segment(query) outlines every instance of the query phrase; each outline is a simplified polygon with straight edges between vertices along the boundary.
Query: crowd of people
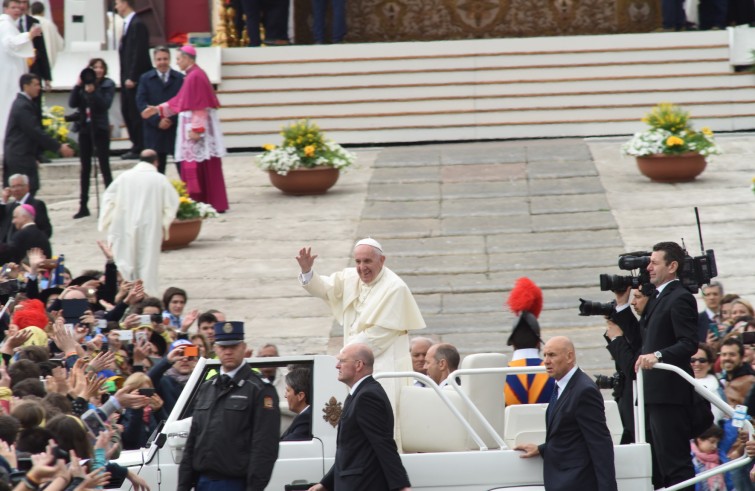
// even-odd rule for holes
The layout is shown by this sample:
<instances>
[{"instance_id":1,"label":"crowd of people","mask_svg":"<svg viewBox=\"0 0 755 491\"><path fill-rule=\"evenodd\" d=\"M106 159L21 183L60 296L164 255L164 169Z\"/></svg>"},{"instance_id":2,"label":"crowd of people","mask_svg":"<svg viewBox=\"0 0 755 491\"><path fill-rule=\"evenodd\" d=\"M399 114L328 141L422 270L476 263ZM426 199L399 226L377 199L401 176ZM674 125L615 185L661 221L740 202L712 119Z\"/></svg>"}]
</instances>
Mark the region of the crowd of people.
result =
<instances>
[{"instance_id":1,"label":"crowd of people","mask_svg":"<svg viewBox=\"0 0 755 491\"><path fill-rule=\"evenodd\" d=\"M633 408L632 379L637 368L650 368L659 361L679 366L732 407L747 405L748 418L755 416L755 369L755 339L745 334L755 330L752 304L736 294L724 294L722 283L713 282L700 288L706 308L693 317L688 308L683 319L679 309L673 315L676 321L667 324L673 328L666 331L675 341L667 349L640 355L649 350L634 318L629 309L629 291L617 294L618 311L609 318L606 334L608 349L616 363L614 396L618 402L624 428L622 443L635 442ZM741 426L711 403L712 424L701 432L689 427L690 422L680 425L679 420L695 422L695 400L690 398L682 383L674 384L671 379L666 381L669 385L653 385L653 393L645 393L650 415L654 409L661 413L662 423L673 428L680 440L660 460L659 467L665 464L671 473L663 477L668 485L742 456L745 451L746 439L740 435ZM755 489L749 475L751 466L746 466L698 484L696 490L746 490ZM640 319L646 318L654 307L650 302L655 296L656 289L644 287L632 291L631 305ZM661 387L667 392L672 392L672 397L664 397ZM692 296L680 291L688 303ZM669 407L664 415L660 407ZM693 437L689 444L685 435Z\"/></svg>"},{"instance_id":2,"label":"crowd of people","mask_svg":"<svg viewBox=\"0 0 755 491\"><path fill-rule=\"evenodd\" d=\"M124 450L143 448L156 426L170 414L199 358L220 358L225 367L224 353L243 342L243 327L232 330L223 313L215 309L202 312L190 308L188 295L182 288L170 287L159 297L150 294L141 280L124 281L109 249L102 242L103 270L85 271L75 277L56 261L50 261L40 249L28 250L23 262L9 263L2 273L3 286L16 285L11 291L3 290L2 303L7 307L0 315L3 337L0 354L0 490L21 480L38 486L41 481L62 476L59 489L89 489L101 485L117 487L127 478L136 490L149 489L146 483L138 476L111 462ZM261 389L274 391L276 418L278 397L286 398L294 414L305 413L283 436L285 440L310 439L310 369L296 368L289 371L274 368L260 371ZM279 356L275 345L260 346L257 356ZM104 430L96 432L87 416L93 412L104 422ZM245 345L239 353L241 359L252 356L252 350ZM276 443L279 437L277 419L273 427ZM79 470L78 461L89 462ZM60 458L71 466L60 464Z\"/></svg>"},{"instance_id":3,"label":"crowd of people","mask_svg":"<svg viewBox=\"0 0 755 491\"><path fill-rule=\"evenodd\" d=\"M132 147L121 157L125 159L139 159L143 150L155 150L159 158L158 172L165 174L168 154L172 154L190 197L195 201L207 203L221 214L229 208L221 160L225 153L217 111L219 104L207 75L196 63L197 51L189 45L180 48L176 62L187 76L170 68L170 49L158 46L150 58L149 31L134 10L134 0L115 0L115 10L123 19L122 35L118 44L120 71L120 93L121 111ZM73 157L74 149L44 129L41 91L50 86L51 70L45 47L43 22L26 14L28 0L3 0L3 13L0 17L0 61L5 69L0 80L6 94L18 93L15 100L6 96L0 104L0 131L4 186L8 188L10 175L23 174L29 178L32 198L40 189L39 164L46 161L44 152L56 152L65 157ZM89 209L90 182L93 170L101 175L106 190L113 181L110 165L110 148L112 129L109 114L116 92L116 82L107 77L108 65L103 58L93 58L82 71L70 94L68 104L73 112L65 117L78 139L78 151L81 165L79 209L72 218L79 219L92 215Z\"/></svg>"}]
</instances>

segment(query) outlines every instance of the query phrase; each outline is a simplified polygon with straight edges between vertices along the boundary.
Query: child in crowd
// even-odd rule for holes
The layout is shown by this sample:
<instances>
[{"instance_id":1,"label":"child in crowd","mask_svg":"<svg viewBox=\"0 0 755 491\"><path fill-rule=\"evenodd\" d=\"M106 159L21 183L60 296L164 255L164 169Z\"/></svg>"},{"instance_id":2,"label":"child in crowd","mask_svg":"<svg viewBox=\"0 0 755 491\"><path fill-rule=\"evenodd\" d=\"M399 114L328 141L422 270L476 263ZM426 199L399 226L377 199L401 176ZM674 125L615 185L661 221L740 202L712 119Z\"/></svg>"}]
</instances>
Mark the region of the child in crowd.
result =
<instances>
[{"instance_id":1,"label":"child in crowd","mask_svg":"<svg viewBox=\"0 0 755 491\"><path fill-rule=\"evenodd\" d=\"M714 424L713 426L691 441L692 460L696 475L721 465L721 460L718 450L718 445L723 435L721 428ZM727 486L723 474L719 474L702 481L695 485L695 491L727 491Z\"/></svg>"}]
</instances>

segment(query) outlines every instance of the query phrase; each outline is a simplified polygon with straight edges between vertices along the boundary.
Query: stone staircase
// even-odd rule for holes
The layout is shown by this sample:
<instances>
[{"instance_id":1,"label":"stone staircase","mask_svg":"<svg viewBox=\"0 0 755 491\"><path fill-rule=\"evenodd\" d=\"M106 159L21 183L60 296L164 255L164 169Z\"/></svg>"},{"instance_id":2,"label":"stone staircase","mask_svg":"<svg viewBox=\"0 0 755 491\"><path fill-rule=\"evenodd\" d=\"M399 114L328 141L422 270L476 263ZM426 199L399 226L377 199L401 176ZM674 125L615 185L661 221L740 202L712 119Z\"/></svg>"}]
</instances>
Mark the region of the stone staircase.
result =
<instances>
[{"instance_id":1,"label":"stone staircase","mask_svg":"<svg viewBox=\"0 0 755 491\"><path fill-rule=\"evenodd\" d=\"M315 119L330 138L343 143L358 144L560 137L628 134L641 129L640 117L659 101L679 103L691 112L698 126L709 126L716 131L735 131L755 127L755 82L752 75L735 73L730 68L727 32L723 31L633 34L514 39L278 47L271 49L223 49L222 82L218 89L222 106L221 117L228 148L251 148L279 141L279 127L299 118Z\"/></svg>"}]
</instances>

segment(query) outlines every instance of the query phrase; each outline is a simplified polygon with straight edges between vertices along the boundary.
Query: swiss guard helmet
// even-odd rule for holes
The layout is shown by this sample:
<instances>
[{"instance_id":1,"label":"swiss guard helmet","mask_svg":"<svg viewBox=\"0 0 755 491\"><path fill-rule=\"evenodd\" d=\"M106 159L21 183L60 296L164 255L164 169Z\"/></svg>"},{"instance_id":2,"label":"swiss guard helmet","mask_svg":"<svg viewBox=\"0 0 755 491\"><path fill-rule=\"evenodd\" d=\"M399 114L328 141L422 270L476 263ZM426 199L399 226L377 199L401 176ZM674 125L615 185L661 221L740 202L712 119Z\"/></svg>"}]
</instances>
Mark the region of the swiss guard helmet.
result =
<instances>
[{"instance_id":1,"label":"swiss guard helmet","mask_svg":"<svg viewBox=\"0 0 755 491\"><path fill-rule=\"evenodd\" d=\"M517 316L512 331L507 341L507 346L513 346L517 349L537 347L538 343L542 343L540 336L540 327L537 319L542 309L543 301L541 289L527 277L521 277L516 282L507 300L508 308Z\"/></svg>"}]
</instances>

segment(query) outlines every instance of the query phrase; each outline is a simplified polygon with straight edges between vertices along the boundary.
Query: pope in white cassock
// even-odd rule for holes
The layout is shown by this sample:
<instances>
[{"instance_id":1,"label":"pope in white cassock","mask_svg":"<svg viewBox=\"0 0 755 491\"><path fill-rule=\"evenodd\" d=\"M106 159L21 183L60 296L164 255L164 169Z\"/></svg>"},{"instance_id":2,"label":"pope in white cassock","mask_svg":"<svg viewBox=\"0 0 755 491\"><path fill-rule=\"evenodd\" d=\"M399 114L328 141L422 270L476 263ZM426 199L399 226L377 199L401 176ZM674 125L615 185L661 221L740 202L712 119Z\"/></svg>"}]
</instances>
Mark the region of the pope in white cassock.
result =
<instances>
[{"instance_id":1,"label":"pope in white cassock","mask_svg":"<svg viewBox=\"0 0 755 491\"><path fill-rule=\"evenodd\" d=\"M33 38L41 34L40 27L33 27L29 32L21 33L18 28L18 20L21 15L21 4L14 0L3 0L4 9L0 19L0 95L0 146L0 154L2 156L7 123L12 104L16 97L12 96L20 91L19 80L22 75L28 72L28 66L27 59L35 57Z\"/></svg>"},{"instance_id":2,"label":"pope in white cassock","mask_svg":"<svg viewBox=\"0 0 755 491\"><path fill-rule=\"evenodd\" d=\"M367 238L357 242L353 252L356 267L348 268L326 277L314 274L313 267L316 255L311 255L311 248L302 248L296 257L301 269L300 282L307 292L326 301L336 319L343 327L344 345L359 343L369 345L375 356L374 372L395 371L412 371L408 331L425 328L425 323L411 291L398 275L384 266L385 258L381 245L375 239ZM401 385L410 385L412 381L405 379L380 379L396 414Z\"/></svg>"},{"instance_id":3,"label":"pope in white cassock","mask_svg":"<svg viewBox=\"0 0 755 491\"><path fill-rule=\"evenodd\" d=\"M156 152L152 150L144 150L140 156L141 161L131 169L122 173L107 188L104 194L99 226L100 231L107 230L107 241L111 244L116 264L124 279L130 281L142 278L146 292L153 296L159 295L159 258L163 237L167 238L170 225L174 219L179 205L179 195L167 177L157 171L158 159Z\"/></svg>"}]
</instances>

